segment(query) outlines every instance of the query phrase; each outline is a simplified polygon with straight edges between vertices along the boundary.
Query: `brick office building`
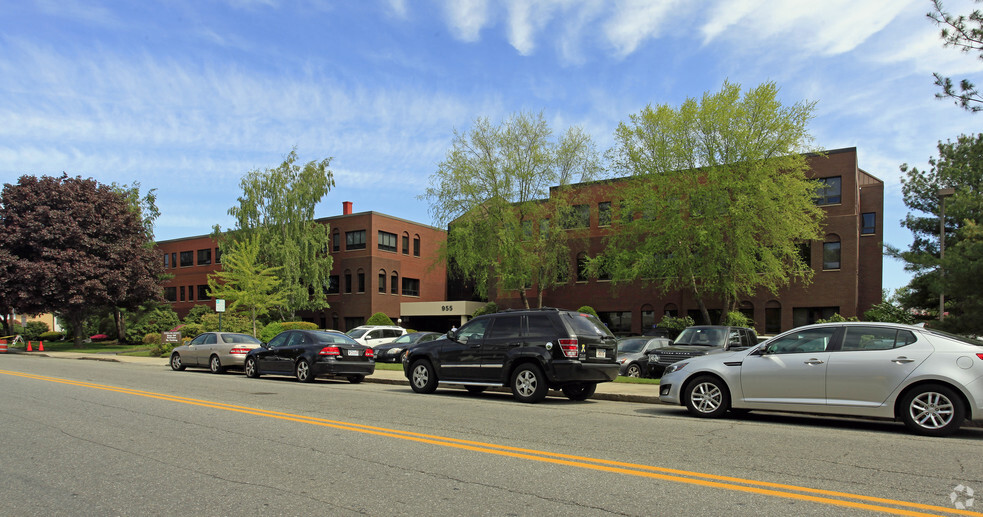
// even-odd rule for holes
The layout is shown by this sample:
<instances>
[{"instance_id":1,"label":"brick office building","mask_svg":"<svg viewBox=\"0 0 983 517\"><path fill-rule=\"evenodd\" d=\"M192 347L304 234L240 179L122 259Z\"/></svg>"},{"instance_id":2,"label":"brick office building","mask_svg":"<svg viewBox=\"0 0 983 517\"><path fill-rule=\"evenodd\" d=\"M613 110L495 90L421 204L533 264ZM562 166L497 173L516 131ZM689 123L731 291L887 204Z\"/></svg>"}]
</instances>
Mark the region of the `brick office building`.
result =
<instances>
[{"instance_id":1,"label":"brick office building","mask_svg":"<svg viewBox=\"0 0 983 517\"><path fill-rule=\"evenodd\" d=\"M813 322L836 313L846 316L859 316L882 299L883 182L858 167L856 147L827 151L826 157L810 156L808 177L824 181L828 185L823 198L816 201L826 213L824 240L809 243L803 251L815 273L811 284L807 286L793 284L777 293L763 292L741 300L741 310L753 319L757 331L771 334ZM588 191L590 217L588 249L575 251L571 259L570 281L544 293L543 305L568 308L591 305L612 330L621 333L638 333L658 322L663 315L689 315L700 322L696 301L688 290L662 294L657 286L638 283L615 286L608 281L578 277L576 269L579 258L599 253L603 247L604 235L609 231L612 203L617 203L619 187L625 180L615 179L579 185L578 188ZM520 307L518 293L491 290L490 295L501 307ZM720 300L705 300L712 316L721 314Z\"/></svg>"},{"instance_id":2,"label":"brick office building","mask_svg":"<svg viewBox=\"0 0 983 517\"><path fill-rule=\"evenodd\" d=\"M444 230L374 212L353 213L351 202L344 202L342 215L318 219L320 223L329 225L331 236L331 254L334 260L327 297L330 307L318 312L300 312L298 317L322 327L347 330L363 323L372 313L383 312L395 321L401 318L401 304L417 302L441 302L446 296L446 268L435 261L439 247L446 237ZM165 272L174 276L164 284L165 298L182 318L195 305L206 304L214 309L214 301L207 296L207 277L221 267L221 258L215 241L209 236L198 236L157 242L157 247L164 263ZM413 321L402 322L407 326L414 324L421 329L450 327L456 320L448 320L446 315L415 315Z\"/></svg>"}]
</instances>

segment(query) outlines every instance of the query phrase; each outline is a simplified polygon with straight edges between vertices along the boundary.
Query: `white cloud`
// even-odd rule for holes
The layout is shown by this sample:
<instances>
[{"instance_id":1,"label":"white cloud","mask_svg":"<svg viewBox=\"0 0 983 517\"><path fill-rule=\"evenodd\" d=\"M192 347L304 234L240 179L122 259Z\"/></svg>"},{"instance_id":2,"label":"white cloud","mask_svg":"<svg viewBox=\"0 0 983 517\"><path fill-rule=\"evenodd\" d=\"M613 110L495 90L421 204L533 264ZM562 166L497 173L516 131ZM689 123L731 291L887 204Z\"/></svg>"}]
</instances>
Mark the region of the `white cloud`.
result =
<instances>
[{"instance_id":1,"label":"white cloud","mask_svg":"<svg viewBox=\"0 0 983 517\"><path fill-rule=\"evenodd\" d=\"M616 56L624 57L634 52L644 40L657 37L663 27L672 17L673 12L682 2L678 0L622 0L617 3L617 9L604 25L604 32L610 42L614 47Z\"/></svg>"},{"instance_id":2,"label":"white cloud","mask_svg":"<svg viewBox=\"0 0 983 517\"><path fill-rule=\"evenodd\" d=\"M482 27L488 22L488 7L487 0L447 0L444 5L452 33L459 39L466 42L475 42L479 40Z\"/></svg>"}]
</instances>

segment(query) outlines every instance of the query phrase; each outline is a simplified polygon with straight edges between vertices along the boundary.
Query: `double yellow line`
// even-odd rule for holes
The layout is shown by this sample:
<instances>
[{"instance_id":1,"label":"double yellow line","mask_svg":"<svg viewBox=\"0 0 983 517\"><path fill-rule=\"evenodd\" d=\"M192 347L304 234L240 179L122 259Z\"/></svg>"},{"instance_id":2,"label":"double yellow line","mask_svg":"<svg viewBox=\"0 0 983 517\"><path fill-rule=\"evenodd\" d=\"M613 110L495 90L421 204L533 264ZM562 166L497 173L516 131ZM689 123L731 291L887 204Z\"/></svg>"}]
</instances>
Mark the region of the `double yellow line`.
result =
<instances>
[{"instance_id":1,"label":"double yellow line","mask_svg":"<svg viewBox=\"0 0 983 517\"><path fill-rule=\"evenodd\" d=\"M392 429L273 411L145 391L4 370L0 370L0 374L174 402L362 433L514 458L599 471L654 479L823 504L854 509L875 511L895 515L921 516L932 515L962 515L983 517L983 513L876 497L776 483L651 466L506 446Z\"/></svg>"}]
</instances>

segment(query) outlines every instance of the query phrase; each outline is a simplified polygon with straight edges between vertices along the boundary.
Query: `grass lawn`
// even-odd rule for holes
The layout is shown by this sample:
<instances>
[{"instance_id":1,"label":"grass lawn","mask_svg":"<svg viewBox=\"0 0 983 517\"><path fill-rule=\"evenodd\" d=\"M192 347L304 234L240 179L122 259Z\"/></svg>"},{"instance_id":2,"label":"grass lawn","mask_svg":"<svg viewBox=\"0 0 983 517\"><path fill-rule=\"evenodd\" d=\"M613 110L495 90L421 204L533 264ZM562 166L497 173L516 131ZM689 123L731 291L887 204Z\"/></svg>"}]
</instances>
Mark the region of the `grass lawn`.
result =
<instances>
[{"instance_id":1,"label":"grass lawn","mask_svg":"<svg viewBox=\"0 0 983 517\"><path fill-rule=\"evenodd\" d=\"M81 348L75 348L73 342L69 341L45 341L44 346L46 352L64 352L87 353L117 353L139 351L147 351L147 346L142 344L136 345L124 345L120 344L115 341L110 341L94 343L83 343ZM38 351L38 342L34 341L32 345L34 351ZM22 346L12 347L21 350L26 350L26 344Z\"/></svg>"}]
</instances>

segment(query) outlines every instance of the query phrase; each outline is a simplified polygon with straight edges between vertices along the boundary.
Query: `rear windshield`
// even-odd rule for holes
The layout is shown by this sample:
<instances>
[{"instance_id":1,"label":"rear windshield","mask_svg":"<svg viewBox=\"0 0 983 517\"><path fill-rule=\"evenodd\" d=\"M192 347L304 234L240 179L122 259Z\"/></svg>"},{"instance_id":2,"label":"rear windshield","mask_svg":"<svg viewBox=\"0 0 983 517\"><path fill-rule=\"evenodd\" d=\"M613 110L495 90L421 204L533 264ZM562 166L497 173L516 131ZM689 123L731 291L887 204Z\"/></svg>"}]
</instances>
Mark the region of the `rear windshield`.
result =
<instances>
[{"instance_id":1,"label":"rear windshield","mask_svg":"<svg viewBox=\"0 0 983 517\"><path fill-rule=\"evenodd\" d=\"M637 353L641 351L644 346L648 341L648 338L642 339L633 338L635 339L623 339L618 342L618 353Z\"/></svg>"},{"instance_id":2,"label":"rear windshield","mask_svg":"<svg viewBox=\"0 0 983 517\"><path fill-rule=\"evenodd\" d=\"M608 328L598 319L592 315L583 313L563 313L567 321L571 326L576 334L581 334L608 337L615 337Z\"/></svg>"},{"instance_id":3,"label":"rear windshield","mask_svg":"<svg viewBox=\"0 0 983 517\"><path fill-rule=\"evenodd\" d=\"M240 344L254 344L258 345L262 343L260 340L254 337L248 335L242 334L227 334L223 333L222 338L225 343Z\"/></svg>"},{"instance_id":4,"label":"rear windshield","mask_svg":"<svg viewBox=\"0 0 983 517\"><path fill-rule=\"evenodd\" d=\"M353 339L345 334L321 331L311 331L311 334L316 337L319 343L344 344L359 344Z\"/></svg>"},{"instance_id":5,"label":"rear windshield","mask_svg":"<svg viewBox=\"0 0 983 517\"><path fill-rule=\"evenodd\" d=\"M351 337L356 339L362 337L367 331L368 333L368 329L354 329L347 332L347 335Z\"/></svg>"}]
</instances>

